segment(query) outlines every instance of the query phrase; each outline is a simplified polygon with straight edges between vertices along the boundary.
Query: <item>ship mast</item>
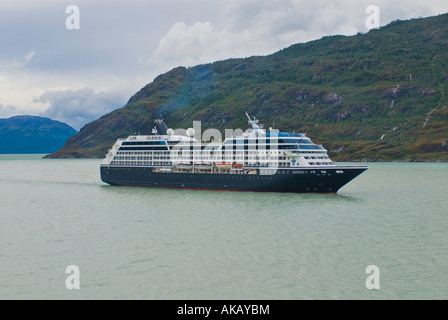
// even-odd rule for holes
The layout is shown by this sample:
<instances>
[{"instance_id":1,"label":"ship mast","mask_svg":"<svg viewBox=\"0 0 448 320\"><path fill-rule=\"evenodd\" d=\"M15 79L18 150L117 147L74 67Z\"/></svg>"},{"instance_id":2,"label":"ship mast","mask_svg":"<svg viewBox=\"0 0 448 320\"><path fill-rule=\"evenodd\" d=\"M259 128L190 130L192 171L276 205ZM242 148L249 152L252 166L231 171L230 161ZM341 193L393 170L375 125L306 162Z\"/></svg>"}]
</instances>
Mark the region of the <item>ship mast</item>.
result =
<instances>
[{"instance_id":1,"label":"ship mast","mask_svg":"<svg viewBox=\"0 0 448 320\"><path fill-rule=\"evenodd\" d=\"M264 126L260 124L261 125L257 124L260 122L254 117L254 120L251 119L247 112L246 111L246 116L247 116L249 120L248 123L251 127L253 129L263 129Z\"/></svg>"}]
</instances>

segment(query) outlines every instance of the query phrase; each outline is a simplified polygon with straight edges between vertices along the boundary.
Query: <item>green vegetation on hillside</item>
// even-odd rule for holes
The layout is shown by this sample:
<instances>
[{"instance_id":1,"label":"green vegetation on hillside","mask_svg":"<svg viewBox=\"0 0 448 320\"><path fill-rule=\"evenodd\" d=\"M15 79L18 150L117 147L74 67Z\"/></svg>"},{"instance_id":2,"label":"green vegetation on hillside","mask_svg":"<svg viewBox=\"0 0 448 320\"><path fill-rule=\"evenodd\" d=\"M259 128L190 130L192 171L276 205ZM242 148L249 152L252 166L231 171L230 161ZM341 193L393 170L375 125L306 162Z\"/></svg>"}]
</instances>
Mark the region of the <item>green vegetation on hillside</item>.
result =
<instances>
[{"instance_id":1,"label":"green vegetation on hillside","mask_svg":"<svg viewBox=\"0 0 448 320\"><path fill-rule=\"evenodd\" d=\"M162 118L171 128L189 128L196 119L202 121L202 128L230 129L247 127L246 111L255 116L268 127L275 123L275 127L285 131L305 132L312 140L325 146L335 161L383 160L418 161L448 161L448 13L435 17L394 22L383 28L354 36L333 36L303 44L297 44L269 56L227 60L189 68L180 67L160 76L133 96L125 107L115 111L87 125L53 157L103 157L117 138L136 133L149 133L155 118Z\"/></svg>"},{"instance_id":2,"label":"green vegetation on hillside","mask_svg":"<svg viewBox=\"0 0 448 320\"><path fill-rule=\"evenodd\" d=\"M60 149L68 139L77 133L75 129L64 123L46 118L33 116L17 116L6 119L0 119L0 154L45 154L54 152Z\"/></svg>"}]
</instances>

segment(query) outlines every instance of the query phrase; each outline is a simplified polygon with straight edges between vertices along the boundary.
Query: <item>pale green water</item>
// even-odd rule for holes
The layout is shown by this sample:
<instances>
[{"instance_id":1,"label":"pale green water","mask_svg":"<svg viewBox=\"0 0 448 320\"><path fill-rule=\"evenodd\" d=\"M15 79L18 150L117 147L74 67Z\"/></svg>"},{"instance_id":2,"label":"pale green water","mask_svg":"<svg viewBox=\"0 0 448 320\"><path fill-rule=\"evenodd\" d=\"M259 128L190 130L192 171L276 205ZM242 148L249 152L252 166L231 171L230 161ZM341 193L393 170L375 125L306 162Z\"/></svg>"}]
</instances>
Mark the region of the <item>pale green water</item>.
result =
<instances>
[{"instance_id":1,"label":"pale green water","mask_svg":"<svg viewBox=\"0 0 448 320\"><path fill-rule=\"evenodd\" d=\"M335 195L214 192L111 187L103 184L99 177L99 160L43 160L38 156L4 156L0 157L0 299L295 299L448 299L448 164L372 163L368 170ZM367 291L365 283L368 276L365 272L368 265L377 265L380 270L380 290ZM65 268L74 264L80 268L80 290L67 290Z\"/></svg>"}]
</instances>

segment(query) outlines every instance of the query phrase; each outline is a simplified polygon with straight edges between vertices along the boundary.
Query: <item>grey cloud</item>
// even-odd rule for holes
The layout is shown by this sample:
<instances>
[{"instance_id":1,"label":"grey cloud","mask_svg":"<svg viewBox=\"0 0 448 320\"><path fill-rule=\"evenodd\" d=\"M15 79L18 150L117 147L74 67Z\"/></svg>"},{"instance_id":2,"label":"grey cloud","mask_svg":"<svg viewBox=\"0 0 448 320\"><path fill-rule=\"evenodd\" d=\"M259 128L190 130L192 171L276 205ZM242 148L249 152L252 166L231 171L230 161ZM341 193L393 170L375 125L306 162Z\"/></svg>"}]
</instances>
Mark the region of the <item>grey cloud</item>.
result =
<instances>
[{"instance_id":1,"label":"grey cloud","mask_svg":"<svg viewBox=\"0 0 448 320\"><path fill-rule=\"evenodd\" d=\"M72 90L62 91L48 91L34 101L40 103L49 103L50 106L42 115L68 124L78 130L84 125L119 107L124 105L125 101L124 98L115 92L106 91L96 92L90 88L86 88L74 91Z\"/></svg>"},{"instance_id":2,"label":"grey cloud","mask_svg":"<svg viewBox=\"0 0 448 320\"><path fill-rule=\"evenodd\" d=\"M80 8L81 30L67 30L65 26L66 15L65 8L73 2L64 3L56 0L23 0L0 2L0 69L8 71L0 76L0 85L3 89L1 102L5 105L14 105L19 113L41 110L50 104L46 115L58 117L78 128L83 123L110 110L111 106L119 107L124 100L116 91L124 92L123 87L127 87L127 98L159 74L181 65L192 65L230 58L236 58L273 53L295 43L310 41L327 35L338 34L350 35L360 31L365 32L366 8L372 0L314 0L229 0L225 1L195 0L131 0L126 2L118 0L102 1L80 0L75 2ZM395 19L406 19L437 14L448 11L448 2L444 0L406 0L400 1L376 0L375 4L381 8L381 26ZM72 89L72 91L48 91L52 88ZM76 96L87 99L76 105ZM32 104L33 98L47 92L34 101L42 103ZM92 89L76 90L85 87Z\"/></svg>"},{"instance_id":3,"label":"grey cloud","mask_svg":"<svg viewBox=\"0 0 448 320\"><path fill-rule=\"evenodd\" d=\"M349 35L367 31L365 22L368 17L365 9L371 4L371 0L361 0L355 2L351 0L317 0L313 1L303 0L230 0L219 21L206 20L190 23L179 21L171 26L148 61L148 65L166 65L168 69L181 65L188 66L205 63L227 58L239 58L254 55L263 55L275 52L296 43L311 41L325 36L338 34ZM422 15L431 15L440 10L436 0L430 0L422 4L416 0L401 1L392 3L387 0L376 0L381 12L381 25L383 26L396 19L408 19L414 17L418 11Z\"/></svg>"},{"instance_id":4,"label":"grey cloud","mask_svg":"<svg viewBox=\"0 0 448 320\"><path fill-rule=\"evenodd\" d=\"M15 106L7 105L0 104L0 117L3 118L7 118L13 116L15 113L17 108Z\"/></svg>"},{"instance_id":5,"label":"grey cloud","mask_svg":"<svg viewBox=\"0 0 448 320\"><path fill-rule=\"evenodd\" d=\"M93 69L111 73L122 74L131 70L138 71L141 66L138 61L156 48L163 33L174 23L179 20L190 21L200 19L206 16L212 17L218 13L211 10L210 0L166 1L157 0L151 1L134 0L126 1L113 0L105 1L80 0L75 2L80 12L80 30L70 30L66 28L65 22L69 15L65 10L68 5L74 3L55 1L44 1L41 6L29 0L29 6L21 4L19 0L16 5L11 4L0 10L0 43L9 45L1 47L0 59L7 60L13 57L21 56L31 48L39 53L30 67L39 70L74 74Z\"/></svg>"}]
</instances>

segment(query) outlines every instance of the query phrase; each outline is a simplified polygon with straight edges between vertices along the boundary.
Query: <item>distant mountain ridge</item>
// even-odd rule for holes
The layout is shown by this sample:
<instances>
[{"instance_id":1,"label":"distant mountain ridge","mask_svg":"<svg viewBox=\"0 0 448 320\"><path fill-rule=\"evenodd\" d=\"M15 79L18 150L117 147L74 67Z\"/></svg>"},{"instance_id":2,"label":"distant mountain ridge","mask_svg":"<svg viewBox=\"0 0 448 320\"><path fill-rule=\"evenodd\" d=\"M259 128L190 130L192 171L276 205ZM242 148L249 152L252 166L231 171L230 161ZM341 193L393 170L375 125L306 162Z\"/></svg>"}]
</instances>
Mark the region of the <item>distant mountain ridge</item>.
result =
<instances>
[{"instance_id":1,"label":"distant mountain ridge","mask_svg":"<svg viewBox=\"0 0 448 320\"><path fill-rule=\"evenodd\" d=\"M34 116L16 116L6 119L0 119L0 154L47 154L52 153L60 149L68 139L77 133L75 129L64 123L46 118Z\"/></svg>"},{"instance_id":2,"label":"distant mountain ridge","mask_svg":"<svg viewBox=\"0 0 448 320\"><path fill-rule=\"evenodd\" d=\"M302 44L297 44L268 56L233 59L188 68L180 67L158 77L135 94L123 108L114 111L87 125L67 142L65 146L50 157L103 157L117 138L136 133L149 133L155 118L162 118L171 128L189 128L194 120L201 120L203 130L210 128L224 129L247 128L246 111L268 127L275 121L275 127L285 131L305 132L317 143L324 144L335 161L448 161L448 13L434 17L393 22L387 26L354 36L332 36Z\"/></svg>"}]
</instances>

